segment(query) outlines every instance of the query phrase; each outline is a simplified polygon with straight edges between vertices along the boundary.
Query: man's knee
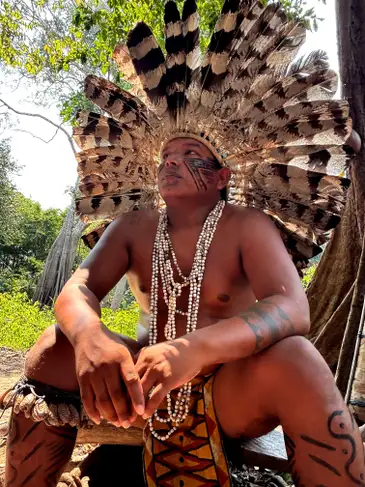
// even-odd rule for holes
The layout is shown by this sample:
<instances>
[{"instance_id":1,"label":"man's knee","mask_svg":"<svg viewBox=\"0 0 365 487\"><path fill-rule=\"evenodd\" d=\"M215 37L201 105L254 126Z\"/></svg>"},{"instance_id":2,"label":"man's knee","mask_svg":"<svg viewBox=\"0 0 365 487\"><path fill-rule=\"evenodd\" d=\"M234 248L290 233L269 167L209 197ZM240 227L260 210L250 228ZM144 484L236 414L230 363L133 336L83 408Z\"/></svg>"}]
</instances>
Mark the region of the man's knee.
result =
<instances>
[{"instance_id":1,"label":"man's knee","mask_svg":"<svg viewBox=\"0 0 365 487\"><path fill-rule=\"evenodd\" d=\"M299 373L311 370L317 370L318 373L323 373L332 375L326 363L321 355L308 339L302 336L294 336L283 339L261 354L260 360L266 365L270 365L274 370L276 369L280 372L291 370L295 373Z\"/></svg>"},{"instance_id":2,"label":"man's knee","mask_svg":"<svg viewBox=\"0 0 365 487\"><path fill-rule=\"evenodd\" d=\"M263 353L261 359L262 360L261 369L263 374L265 370L271 380L265 382L268 384L268 391L271 396L276 398L280 410L284 404L292 403L292 399L296 398L294 402L302 401L320 404L336 402L340 400L341 396L335 384L334 378L332 373L322 356L308 340L303 337L295 336L283 340Z\"/></svg>"},{"instance_id":3,"label":"man's knee","mask_svg":"<svg viewBox=\"0 0 365 487\"><path fill-rule=\"evenodd\" d=\"M74 352L73 348L66 337L62 332L57 324L49 327L44 331L35 344L30 350L27 357L25 367L25 375L31 379L66 390L74 391L78 389L78 385L76 377Z\"/></svg>"}]
</instances>

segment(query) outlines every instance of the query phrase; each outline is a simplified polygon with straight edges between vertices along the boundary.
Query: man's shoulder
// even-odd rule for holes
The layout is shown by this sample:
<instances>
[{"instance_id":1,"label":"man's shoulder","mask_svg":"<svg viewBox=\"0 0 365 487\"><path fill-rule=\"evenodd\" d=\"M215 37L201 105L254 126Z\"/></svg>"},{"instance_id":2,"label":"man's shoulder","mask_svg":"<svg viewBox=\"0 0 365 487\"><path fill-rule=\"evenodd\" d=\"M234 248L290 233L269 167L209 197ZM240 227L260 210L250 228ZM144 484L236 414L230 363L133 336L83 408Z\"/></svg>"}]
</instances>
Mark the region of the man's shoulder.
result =
<instances>
[{"instance_id":1,"label":"man's shoulder","mask_svg":"<svg viewBox=\"0 0 365 487\"><path fill-rule=\"evenodd\" d=\"M246 207L239 205L231 204L227 205L229 212L230 218L236 223L234 224L245 225L255 223L264 225L271 224L272 220L266 213L259 209L251 207Z\"/></svg>"},{"instance_id":2,"label":"man's shoulder","mask_svg":"<svg viewBox=\"0 0 365 487\"><path fill-rule=\"evenodd\" d=\"M110 237L114 239L126 238L130 240L141 233L145 234L157 226L159 214L157 210L149 209L141 209L135 211L127 212L120 215L112 222L111 227Z\"/></svg>"}]
</instances>

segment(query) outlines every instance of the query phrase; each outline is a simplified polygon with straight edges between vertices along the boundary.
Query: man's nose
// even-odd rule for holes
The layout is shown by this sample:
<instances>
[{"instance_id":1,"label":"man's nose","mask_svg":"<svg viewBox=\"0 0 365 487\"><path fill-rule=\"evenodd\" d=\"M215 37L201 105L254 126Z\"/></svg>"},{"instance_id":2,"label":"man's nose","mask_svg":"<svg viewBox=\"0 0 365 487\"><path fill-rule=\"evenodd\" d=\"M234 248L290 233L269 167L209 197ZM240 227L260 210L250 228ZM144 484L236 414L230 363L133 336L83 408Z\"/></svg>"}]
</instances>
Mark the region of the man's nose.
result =
<instances>
[{"instance_id":1,"label":"man's nose","mask_svg":"<svg viewBox=\"0 0 365 487\"><path fill-rule=\"evenodd\" d=\"M180 165L183 160L182 157L176 154L172 154L165 158L165 166L168 167L176 166Z\"/></svg>"}]
</instances>

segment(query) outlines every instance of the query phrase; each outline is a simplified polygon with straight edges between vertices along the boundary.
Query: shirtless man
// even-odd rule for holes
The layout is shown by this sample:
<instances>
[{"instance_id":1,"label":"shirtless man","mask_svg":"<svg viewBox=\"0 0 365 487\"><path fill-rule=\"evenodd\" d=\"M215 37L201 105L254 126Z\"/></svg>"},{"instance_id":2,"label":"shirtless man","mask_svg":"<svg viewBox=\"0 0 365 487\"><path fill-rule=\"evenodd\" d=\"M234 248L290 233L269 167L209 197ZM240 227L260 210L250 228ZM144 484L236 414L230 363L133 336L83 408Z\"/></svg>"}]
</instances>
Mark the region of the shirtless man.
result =
<instances>
[{"instance_id":1,"label":"shirtless man","mask_svg":"<svg viewBox=\"0 0 365 487\"><path fill-rule=\"evenodd\" d=\"M336 387L331 372L318 352L303 336L309 331L310 321L308 303L296 270L276 229L268 217L257 210L226 205L218 225L207 259L200 301L197 330L185 335L185 317L177 320L177 339L164 342L163 331L167 316L167 309L161 295L158 306L159 343L148 348L148 336L141 333L137 341L111 333L102 323L99 302L126 273L138 303L144 311L149 312L152 250L158 221L158 211L133 212L120 217L109 227L98 244L65 286L55 306L58 324L46 330L29 353L25 372L27 377L67 391L80 391L83 403L90 418L98 423L101 417L120 427L128 427L138 416L149 417L169 391L222 364L215 373L213 396L218 422L225 435L235 438L241 436L252 438L264 435L281 423L284 429L293 476L297 487L342 487L365 486L364 454L359 432ZM169 225L168 229L180 268L186 276L190 271L197 241L204 220L219 200L230 178L230 169L208 166L197 172L190 161L198 159L213 162L213 157L206 146L192 139L181 138L170 141L164 149L158 179L160 193L166 202ZM35 423L20 414L13 415L7 460L6 487L34 486L41 487L54 485L71 454L76 434L74 427L55 428ZM193 178L202 177L206 190L200 192ZM178 303L181 309L187 308L185 292ZM154 385L154 394L148 395Z\"/></svg>"}]
</instances>

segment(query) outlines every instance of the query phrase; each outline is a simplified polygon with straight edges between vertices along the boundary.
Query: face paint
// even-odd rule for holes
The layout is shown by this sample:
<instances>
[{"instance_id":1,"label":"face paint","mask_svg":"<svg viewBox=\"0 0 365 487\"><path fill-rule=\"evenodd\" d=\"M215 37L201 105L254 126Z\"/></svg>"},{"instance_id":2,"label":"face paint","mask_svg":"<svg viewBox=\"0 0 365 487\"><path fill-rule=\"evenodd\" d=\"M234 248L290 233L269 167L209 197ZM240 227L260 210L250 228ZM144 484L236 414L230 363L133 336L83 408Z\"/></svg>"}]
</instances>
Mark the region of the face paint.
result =
<instances>
[{"instance_id":1,"label":"face paint","mask_svg":"<svg viewBox=\"0 0 365 487\"><path fill-rule=\"evenodd\" d=\"M207 190L207 184L213 184L215 179L215 174L217 170L221 169L221 165L216 160L212 159L196 158L184 157L180 160L182 160L191 175L198 190ZM169 174L174 175L174 174L179 175L178 167L171 166L169 170ZM165 163L163 161L158 168L158 174L165 167Z\"/></svg>"},{"instance_id":2,"label":"face paint","mask_svg":"<svg viewBox=\"0 0 365 487\"><path fill-rule=\"evenodd\" d=\"M207 190L207 184L213 184L215 179L215 174L221 167L217 161L210 159L190 158L184 160L185 164L193 178L198 190Z\"/></svg>"}]
</instances>

